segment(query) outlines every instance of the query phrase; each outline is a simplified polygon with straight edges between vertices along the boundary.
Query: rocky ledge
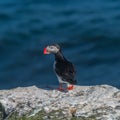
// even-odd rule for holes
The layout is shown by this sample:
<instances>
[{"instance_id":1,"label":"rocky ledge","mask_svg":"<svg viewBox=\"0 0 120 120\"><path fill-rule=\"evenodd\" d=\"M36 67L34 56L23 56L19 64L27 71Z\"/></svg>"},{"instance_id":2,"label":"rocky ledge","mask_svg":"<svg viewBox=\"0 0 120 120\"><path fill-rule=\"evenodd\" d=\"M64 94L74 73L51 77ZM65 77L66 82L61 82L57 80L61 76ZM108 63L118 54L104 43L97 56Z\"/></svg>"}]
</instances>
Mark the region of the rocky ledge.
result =
<instances>
[{"instance_id":1,"label":"rocky ledge","mask_svg":"<svg viewBox=\"0 0 120 120\"><path fill-rule=\"evenodd\" d=\"M99 86L75 86L75 90L67 92L62 92L55 89L49 88L39 88L35 86L27 87L19 87L14 89L8 90L0 90L0 120L22 120L23 117L23 120L57 120L120 120L120 90L114 87L106 85L101 85Z\"/></svg>"}]
</instances>

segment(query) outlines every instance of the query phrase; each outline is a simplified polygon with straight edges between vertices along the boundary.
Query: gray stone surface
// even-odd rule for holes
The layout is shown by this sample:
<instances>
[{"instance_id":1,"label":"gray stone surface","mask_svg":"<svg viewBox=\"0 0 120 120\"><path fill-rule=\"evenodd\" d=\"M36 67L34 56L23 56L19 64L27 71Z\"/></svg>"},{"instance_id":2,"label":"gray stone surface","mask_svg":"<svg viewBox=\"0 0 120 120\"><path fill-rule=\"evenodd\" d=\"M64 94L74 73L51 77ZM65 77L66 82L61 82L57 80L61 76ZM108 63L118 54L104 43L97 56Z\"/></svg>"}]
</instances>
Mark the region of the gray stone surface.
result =
<instances>
[{"instance_id":1,"label":"gray stone surface","mask_svg":"<svg viewBox=\"0 0 120 120\"><path fill-rule=\"evenodd\" d=\"M49 88L37 88L36 86L26 87L19 87L14 89L8 90L0 90L0 102L4 109L2 108L5 111L4 114L8 115L12 113L12 112L16 112L20 115L29 114L27 115L32 116L38 112L38 111L43 110L47 113L50 113L51 111L58 110L62 110L62 114L63 114L70 117L75 116L79 118L80 117L84 117L95 116L97 120L120 120L120 90L114 87L106 85L102 85L98 86L75 86L75 90L67 92L62 92L55 89Z\"/></svg>"}]
</instances>

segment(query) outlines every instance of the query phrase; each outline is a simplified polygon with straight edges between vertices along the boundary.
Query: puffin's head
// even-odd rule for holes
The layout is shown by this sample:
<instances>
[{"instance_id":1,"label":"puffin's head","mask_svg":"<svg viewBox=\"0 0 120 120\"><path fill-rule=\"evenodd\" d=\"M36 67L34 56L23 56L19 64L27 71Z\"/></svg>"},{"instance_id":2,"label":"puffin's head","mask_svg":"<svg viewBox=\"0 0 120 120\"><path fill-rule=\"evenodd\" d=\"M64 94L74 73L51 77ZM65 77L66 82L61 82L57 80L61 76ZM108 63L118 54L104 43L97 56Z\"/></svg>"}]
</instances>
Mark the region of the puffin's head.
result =
<instances>
[{"instance_id":1,"label":"puffin's head","mask_svg":"<svg viewBox=\"0 0 120 120\"><path fill-rule=\"evenodd\" d=\"M59 52L60 50L61 52L61 49L59 45L57 44L53 44L51 45L50 45L46 47L45 47L43 52L44 54L48 54L52 53L55 54Z\"/></svg>"}]
</instances>

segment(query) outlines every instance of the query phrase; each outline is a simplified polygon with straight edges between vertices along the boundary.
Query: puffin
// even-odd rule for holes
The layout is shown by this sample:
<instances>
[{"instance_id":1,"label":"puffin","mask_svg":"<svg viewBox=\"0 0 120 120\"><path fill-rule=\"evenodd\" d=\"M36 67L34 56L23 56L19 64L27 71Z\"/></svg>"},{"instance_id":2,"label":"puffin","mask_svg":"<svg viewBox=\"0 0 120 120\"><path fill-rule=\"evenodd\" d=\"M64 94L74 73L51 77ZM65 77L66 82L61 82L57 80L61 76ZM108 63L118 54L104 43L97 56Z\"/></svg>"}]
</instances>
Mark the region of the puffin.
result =
<instances>
[{"instance_id":1,"label":"puffin","mask_svg":"<svg viewBox=\"0 0 120 120\"><path fill-rule=\"evenodd\" d=\"M53 67L59 82L59 86L58 90L62 91L67 90L73 90L74 88L74 86L77 82L75 78L76 72L74 65L69 61L65 58L62 52L61 47L57 44L52 44L47 46L46 46L43 51L44 54L53 54L55 57L55 61ZM65 88L63 88L63 84L65 84L68 86Z\"/></svg>"}]
</instances>

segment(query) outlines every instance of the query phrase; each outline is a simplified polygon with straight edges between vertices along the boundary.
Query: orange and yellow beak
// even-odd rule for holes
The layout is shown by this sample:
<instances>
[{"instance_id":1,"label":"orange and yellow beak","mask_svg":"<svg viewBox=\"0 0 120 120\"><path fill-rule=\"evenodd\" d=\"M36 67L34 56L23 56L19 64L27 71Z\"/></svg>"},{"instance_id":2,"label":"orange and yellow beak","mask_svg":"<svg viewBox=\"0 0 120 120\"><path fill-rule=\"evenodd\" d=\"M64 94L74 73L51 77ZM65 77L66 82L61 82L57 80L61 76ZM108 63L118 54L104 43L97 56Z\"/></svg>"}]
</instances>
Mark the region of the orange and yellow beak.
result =
<instances>
[{"instance_id":1,"label":"orange and yellow beak","mask_svg":"<svg viewBox=\"0 0 120 120\"><path fill-rule=\"evenodd\" d=\"M44 48L43 53L46 54L50 54L50 52L46 49L48 48Z\"/></svg>"}]
</instances>

